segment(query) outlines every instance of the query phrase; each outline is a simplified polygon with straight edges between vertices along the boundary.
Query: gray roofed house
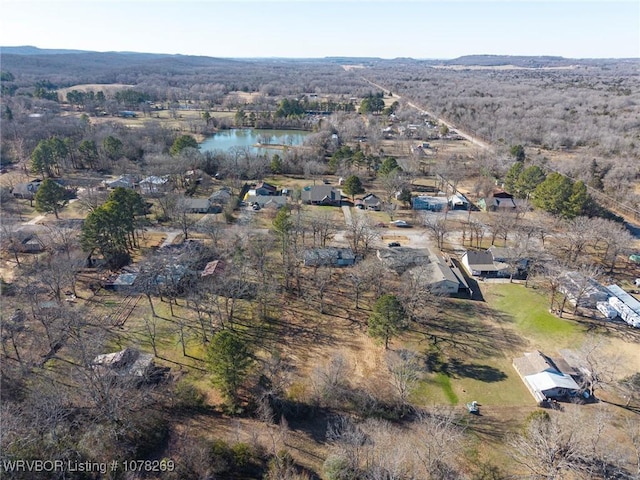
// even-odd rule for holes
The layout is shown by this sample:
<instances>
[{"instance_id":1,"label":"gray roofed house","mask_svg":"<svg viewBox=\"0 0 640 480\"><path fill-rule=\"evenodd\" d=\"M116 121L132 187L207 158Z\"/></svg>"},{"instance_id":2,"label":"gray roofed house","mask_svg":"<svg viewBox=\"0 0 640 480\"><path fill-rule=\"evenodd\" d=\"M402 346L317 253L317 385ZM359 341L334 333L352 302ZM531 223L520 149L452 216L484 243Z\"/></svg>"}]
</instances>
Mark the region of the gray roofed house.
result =
<instances>
[{"instance_id":1,"label":"gray roofed house","mask_svg":"<svg viewBox=\"0 0 640 480\"><path fill-rule=\"evenodd\" d=\"M42 182L40 181L33 181L26 183L20 183L15 185L11 191L14 198L18 198L22 199L33 200L37 191L40 186Z\"/></svg>"},{"instance_id":2,"label":"gray roofed house","mask_svg":"<svg viewBox=\"0 0 640 480\"><path fill-rule=\"evenodd\" d=\"M448 201L447 197L432 196L424 195L419 195L412 198L412 206L414 210L443 211L448 205Z\"/></svg>"},{"instance_id":3,"label":"gray roofed house","mask_svg":"<svg viewBox=\"0 0 640 480\"><path fill-rule=\"evenodd\" d=\"M106 180L102 182L106 187L110 189L114 189L118 187L128 188L135 189L138 185L138 177L134 175L130 174L124 174L112 180Z\"/></svg>"},{"instance_id":4,"label":"gray roofed house","mask_svg":"<svg viewBox=\"0 0 640 480\"><path fill-rule=\"evenodd\" d=\"M508 277L510 269L508 264L496 261L493 256L491 251L487 250L485 251L466 251L463 255L461 260L463 266L469 275L475 276L500 277Z\"/></svg>"},{"instance_id":5,"label":"gray roofed house","mask_svg":"<svg viewBox=\"0 0 640 480\"><path fill-rule=\"evenodd\" d=\"M374 194L369 193L361 199L365 209L369 210L380 211L382 203L379 197Z\"/></svg>"},{"instance_id":6,"label":"gray roofed house","mask_svg":"<svg viewBox=\"0 0 640 480\"><path fill-rule=\"evenodd\" d=\"M251 205L255 203L259 204L261 208L270 207L279 208L287 204L287 196L257 195L247 195L245 202Z\"/></svg>"},{"instance_id":7,"label":"gray roofed house","mask_svg":"<svg viewBox=\"0 0 640 480\"><path fill-rule=\"evenodd\" d=\"M188 213L209 213L211 206L210 199L203 199L184 197L181 201L184 205L185 208Z\"/></svg>"},{"instance_id":8,"label":"gray roofed house","mask_svg":"<svg viewBox=\"0 0 640 480\"><path fill-rule=\"evenodd\" d=\"M436 294L455 294L461 291L469 291L469 286L460 271L455 267L449 266L444 258L440 255L436 253L430 253L428 260L429 262L409 270L410 274L419 282L426 285L430 291Z\"/></svg>"},{"instance_id":9,"label":"gray roofed house","mask_svg":"<svg viewBox=\"0 0 640 480\"><path fill-rule=\"evenodd\" d=\"M341 192L329 185L319 185L317 186L309 186L304 188L301 195L302 201L307 204L320 205L328 205L339 206L341 203Z\"/></svg>"},{"instance_id":10,"label":"gray roofed house","mask_svg":"<svg viewBox=\"0 0 640 480\"><path fill-rule=\"evenodd\" d=\"M491 246L486 250L492 253L494 261L494 263L499 262L509 264L515 267L514 275L517 276L522 275L526 276L529 264L529 259L525 258L522 254L515 249L510 247L503 247Z\"/></svg>"},{"instance_id":11,"label":"gray roofed house","mask_svg":"<svg viewBox=\"0 0 640 480\"><path fill-rule=\"evenodd\" d=\"M377 256L387 268L394 271L399 275L412 268L428 264L430 261L431 252L427 249L417 249L406 247L393 247L395 248L381 249L377 250Z\"/></svg>"},{"instance_id":12,"label":"gray roofed house","mask_svg":"<svg viewBox=\"0 0 640 480\"><path fill-rule=\"evenodd\" d=\"M328 248L316 248L305 251L304 256L304 266L346 266L353 265L356 261L356 257L353 251L349 248L326 247Z\"/></svg>"},{"instance_id":13,"label":"gray roofed house","mask_svg":"<svg viewBox=\"0 0 640 480\"><path fill-rule=\"evenodd\" d=\"M263 181L263 182L258 183L255 188L256 194L257 195L276 195L277 191L277 187L268 183Z\"/></svg>"},{"instance_id":14,"label":"gray roofed house","mask_svg":"<svg viewBox=\"0 0 640 480\"><path fill-rule=\"evenodd\" d=\"M225 204L231 199L232 195L230 191L226 189L221 189L209 195L209 201L213 204Z\"/></svg>"},{"instance_id":15,"label":"gray roofed house","mask_svg":"<svg viewBox=\"0 0 640 480\"><path fill-rule=\"evenodd\" d=\"M33 234L34 235L29 235L20 242L19 250L24 253L39 253L44 251L44 245L37 235Z\"/></svg>"}]
</instances>

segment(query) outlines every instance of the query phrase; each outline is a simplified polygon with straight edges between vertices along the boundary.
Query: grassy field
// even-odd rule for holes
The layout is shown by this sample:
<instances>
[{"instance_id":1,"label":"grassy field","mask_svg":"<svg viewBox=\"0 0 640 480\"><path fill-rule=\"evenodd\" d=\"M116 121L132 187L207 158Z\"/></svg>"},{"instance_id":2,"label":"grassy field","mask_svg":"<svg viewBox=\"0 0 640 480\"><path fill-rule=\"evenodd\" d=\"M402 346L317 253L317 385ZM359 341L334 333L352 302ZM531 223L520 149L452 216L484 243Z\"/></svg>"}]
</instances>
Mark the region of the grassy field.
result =
<instances>
[{"instance_id":1,"label":"grassy field","mask_svg":"<svg viewBox=\"0 0 640 480\"><path fill-rule=\"evenodd\" d=\"M482 289L487 301L492 307L509 316L512 322L511 326L519 335L528 340L531 345L546 351L554 351L565 348L574 347L582 341L586 333L586 327L570 320L558 318L548 312L549 299L538 291L519 284L485 284Z\"/></svg>"},{"instance_id":2,"label":"grassy field","mask_svg":"<svg viewBox=\"0 0 640 480\"><path fill-rule=\"evenodd\" d=\"M550 355L557 355L559 349L580 346L586 335L586 327L570 320L559 319L547 311L547 299L536 291L517 284L485 284L481 286L487 303L470 303L466 301L449 302L444 310L446 314L428 323L424 331L412 334L411 339L407 344L410 348L421 348L433 373L426 374L414 393L414 400L422 405L441 404L462 404L475 400L489 408L494 408L534 405L533 399L512 366L513 358L521 356L524 352L538 349ZM430 339L430 346L424 349L424 336Z\"/></svg>"}]
</instances>

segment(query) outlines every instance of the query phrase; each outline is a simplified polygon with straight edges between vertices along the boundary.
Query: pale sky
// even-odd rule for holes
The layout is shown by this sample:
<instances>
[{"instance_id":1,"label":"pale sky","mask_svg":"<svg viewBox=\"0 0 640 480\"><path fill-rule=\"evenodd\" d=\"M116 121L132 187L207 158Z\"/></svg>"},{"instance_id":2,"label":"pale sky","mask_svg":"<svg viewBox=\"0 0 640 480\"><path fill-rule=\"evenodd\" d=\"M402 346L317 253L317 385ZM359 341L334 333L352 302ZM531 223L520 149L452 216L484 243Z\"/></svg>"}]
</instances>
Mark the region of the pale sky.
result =
<instances>
[{"instance_id":1,"label":"pale sky","mask_svg":"<svg viewBox=\"0 0 640 480\"><path fill-rule=\"evenodd\" d=\"M640 57L640 0L609 1L581 0L528 1L510 0L495 1L367 0L328 1L320 0L258 1L98 0L68 1L42 0L0 0L0 46L30 45L42 48L57 48L102 51L127 51L227 57L276 57L315 58L327 56L377 57L386 58L406 57L447 59L469 54L555 55L571 58L607 58Z\"/></svg>"}]
</instances>

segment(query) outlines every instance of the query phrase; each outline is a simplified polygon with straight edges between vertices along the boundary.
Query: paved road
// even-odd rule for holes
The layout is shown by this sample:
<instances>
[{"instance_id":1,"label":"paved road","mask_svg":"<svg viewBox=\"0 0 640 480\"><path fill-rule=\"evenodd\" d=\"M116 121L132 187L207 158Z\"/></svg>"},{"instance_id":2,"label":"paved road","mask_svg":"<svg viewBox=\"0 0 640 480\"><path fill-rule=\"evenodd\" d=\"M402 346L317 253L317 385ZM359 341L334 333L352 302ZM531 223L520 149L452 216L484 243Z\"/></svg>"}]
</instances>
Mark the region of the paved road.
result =
<instances>
[{"instance_id":1,"label":"paved road","mask_svg":"<svg viewBox=\"0 0 640 480\"><path fill-rule=\"evenodd\" d=\"M420 111L425 113L448 127L449 129L454 130L461 136L472 143L484 149L492 150L492 146L485 142L460 129L459 127L448 121L436 116L434 113L411 101L407 100L407 105ZM360 77L371 85L383 91L388 91L390 90L364 77ZM398 99L402 99L401 95L394 94Z\"/></svg>"}]
</instances>

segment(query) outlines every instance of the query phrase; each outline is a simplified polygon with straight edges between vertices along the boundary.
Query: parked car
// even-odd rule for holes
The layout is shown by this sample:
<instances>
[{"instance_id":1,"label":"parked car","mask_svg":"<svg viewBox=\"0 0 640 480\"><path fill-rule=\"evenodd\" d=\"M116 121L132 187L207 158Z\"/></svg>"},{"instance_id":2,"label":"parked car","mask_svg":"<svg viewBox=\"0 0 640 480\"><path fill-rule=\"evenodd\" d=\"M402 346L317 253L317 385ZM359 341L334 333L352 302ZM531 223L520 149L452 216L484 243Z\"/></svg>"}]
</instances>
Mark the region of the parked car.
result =
<instances>
[{"instance_id":1,"label":"parked car","mask_svg":"<svg viewBox=\"0 0 640 480\"><path fill-rule=\"evenodd\" d=\"M410 228L413 226L407 222L403 220L397 220L389 223L399 228Z\"/></svg>"},{"instance_id":2,"label":"parked car","mask_svg":"<svg viewBox=\"0 0 640 480\"><path fill-rule=\"evenodd\" d=\"M388 242L388 247L399 247L402 245L398 242L390 242L389 244Z\"/></svg>"}]
</instances>

